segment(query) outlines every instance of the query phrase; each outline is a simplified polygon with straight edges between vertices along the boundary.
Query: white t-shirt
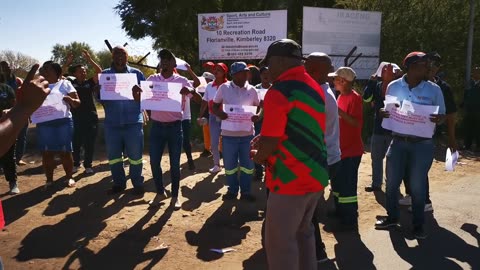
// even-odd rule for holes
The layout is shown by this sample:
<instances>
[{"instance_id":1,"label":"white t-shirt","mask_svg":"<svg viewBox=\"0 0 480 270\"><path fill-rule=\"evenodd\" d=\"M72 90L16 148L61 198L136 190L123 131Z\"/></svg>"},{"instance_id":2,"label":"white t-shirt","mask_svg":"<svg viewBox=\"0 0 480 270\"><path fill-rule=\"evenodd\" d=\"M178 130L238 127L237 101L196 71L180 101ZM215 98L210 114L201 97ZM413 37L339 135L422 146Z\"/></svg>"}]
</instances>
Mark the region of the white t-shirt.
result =
<instances>
[{"instance_id":1,"label":"white t-shirt","mask_svg":"<svg viewBox=\"0 0 480 270\"><path fill-rule=\"evenodd\" d=\"M213 114L212 108L214 99L218 89L220 85L215 84L214 82L209 82L211 83L208 83L205 89L205 92L202 98L202 99L208 103L208 107L210 115L211 114Z\"/></svg>"},{"instance_id":2,"label":"white t-shirt","mask_svg":"<svg viewBox=\"0 0 480 270\"><path fill-rule=\"evenodd\" d=\"M232 80L221 85L217 91L213 101L215 103L220 103L234 105L259 106L260 102L256 89L251 85L247 81L243 87L237 86ZM225 136L233 136L237 137L254 135L254 127L252 121L251 130L249 131L234 131L222 130L221 134Z\"/></svg>"},{"instance_id":3,"label":"white t-shirt","mask_svg":"<svg viewBox=\"0 0 480 270\"><path fill-rule=\"evenodd\" d=\"M53 84L49 84L49 89L50 87L51 91L50 93L55 92L59 92L64 96L66 96L70 94L71 93L77 92L75 88L73 86L70 81L66 80L59 80L58 82ZM71 109L69 104L65 102L64 102L66 105L68 109L68 113L67 117L70 118L72 118L72 114L70 110Z\"/></svg>"}]
</instances>

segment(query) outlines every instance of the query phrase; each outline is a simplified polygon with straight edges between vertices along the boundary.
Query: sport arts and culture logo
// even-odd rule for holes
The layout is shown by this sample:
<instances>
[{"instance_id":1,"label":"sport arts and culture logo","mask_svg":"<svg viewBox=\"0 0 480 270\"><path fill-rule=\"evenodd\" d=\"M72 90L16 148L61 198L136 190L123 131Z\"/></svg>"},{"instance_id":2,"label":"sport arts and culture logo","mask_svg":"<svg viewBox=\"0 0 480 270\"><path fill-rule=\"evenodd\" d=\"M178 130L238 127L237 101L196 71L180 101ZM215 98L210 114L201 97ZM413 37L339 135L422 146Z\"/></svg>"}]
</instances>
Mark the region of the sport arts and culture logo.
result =
<instances>
[{"instance_id":1,"label":"sport arts and culture logo","mask_svg":"<svg viewBox=\"0 0 480 270\"><path fill-rule=\"evenodd\" d=\"M218 17L212 16L208 17L202 16L201 24L201 28L208 31L216 31L223 28L224 24L224 17L222 16Z\"/></svg>"}]
</instances>

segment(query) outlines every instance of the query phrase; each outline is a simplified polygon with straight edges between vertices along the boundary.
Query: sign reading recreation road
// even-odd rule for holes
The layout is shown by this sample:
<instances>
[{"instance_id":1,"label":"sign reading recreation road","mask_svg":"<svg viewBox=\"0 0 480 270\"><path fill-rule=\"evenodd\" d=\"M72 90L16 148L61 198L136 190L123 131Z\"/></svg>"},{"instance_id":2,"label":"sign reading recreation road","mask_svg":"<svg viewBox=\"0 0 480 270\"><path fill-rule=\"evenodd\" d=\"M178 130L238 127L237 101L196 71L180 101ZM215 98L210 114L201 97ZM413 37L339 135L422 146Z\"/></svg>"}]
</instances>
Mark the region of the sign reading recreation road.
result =
<instances>
[{"instance_id":1,"label":"sign reading recreation road","mask_svg":"<svg viewBox=\"0 0 480 270\"><path fill-rule=\"evenodd\" d=\"M198 14L199 52L200 60L257 59L262 59L265 55L269 46L273 41L287 37L287 10L277 10L275 11L262 11L240 12L222 13Z\"/></svg>"},{"instance_id":2,"label":"sign reading recreation road","mask_svg":"<svg viewBox=\"0 0 480 270\"><path fill-rule=\"evenodd\" d=\"M354 46L358 48L348 62L352 61L355 55L362 53L362 56L351 66L356 72L358 79L367 79L374 73L379 63L381 24L381 12L371 12L350 10L323 8L303 7L303 40L302 42L303 54L309 54L313 52L323 52L331 56L335 69L344 65L345 56L351 51Z\"/></svg>"}]
</instances>

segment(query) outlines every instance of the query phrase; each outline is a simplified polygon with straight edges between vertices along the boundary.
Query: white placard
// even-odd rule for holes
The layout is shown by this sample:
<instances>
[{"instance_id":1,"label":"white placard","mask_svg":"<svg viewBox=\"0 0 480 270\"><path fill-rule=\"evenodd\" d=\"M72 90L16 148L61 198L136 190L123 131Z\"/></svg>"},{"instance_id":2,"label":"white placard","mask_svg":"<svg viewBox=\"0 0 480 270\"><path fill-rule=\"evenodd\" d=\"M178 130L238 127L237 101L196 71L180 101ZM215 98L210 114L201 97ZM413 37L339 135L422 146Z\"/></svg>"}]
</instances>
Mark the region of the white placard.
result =
<instances>
[{"instance_id":1,"label":"white placard","mask_svg":"<svg viewBox=\"0 0 480 270\"><path fill-rule=\"evenodd\" d=\"M455 168L458 161L459 155L458 151L456 151L453 153L452 153L450 148L447 148L446 152L445 169L448 171L454 171Z\"/></svg>"},{"instance_id":2,"label":"white placard","mask_svg":"<svg viewBox=\"0 0 480 270\"><path fill-rule=\"evenodd\" d=\"M381 12L373 12L350 10L325 8L303 7L303 35L302 46L303 54L309 54L313 52L322 52L331 56L335 69L344 65L345 56L356 46L358 48L348 62L353 60L356 55L362 52L362 56L351 66L357 73L357 79L368 79L376 71L379 61L381 25Z\"/></svg>"},{"instance_id":3,"label":"white placard","mask_svg":"<svg viewBox=\"0 0 480 270\"><path fill-rule=\"evenodd\" d=\"M240 59L262 59L266 54L269 45L274 41L287 37L287 10L277 10L275 11L260 11L242 12L220 13L198 14L199 50L199 54L200 60Z\"/></svg>"},{"instance_id":4,"label":"white placard","mask_svg":"<svg viewBox=\"0 0 480 270\"><path fill-rule=\"evenodd\" d=\"M117 73L111 74L104 73L98 74L99 80L99 84L101 85L100 96L100 100L133 100L132 90L133 86L137 85L137 77L135 73Z\"/></svg>"},{"instance_id":5,"label":"white placard","mask_svg":"<svg viewBox=\"0 0 480 270\"><path fill-rule=\"evenodd\" d=\"M178 58L176 58L176 67L177 69L186 71L188 70L186 65L188 64L187 62L182 59Z\"/></svg>"},{"instance_id":6,"label":"white placard","mask_svg":"<svg viewBox=\"0 0 480 270\"><path fill-rule=\"evenodd\" d=\"M222 120L221 127L222 130L235 131L251 131L253 123L250 118L255 114L257 110L257 106L250 106L234 105L224 104L223 107L225 113L227 113L228 119Z\"/></svg>"},{"instance_id":7,"label":"white placard","mask_svg":"<svg viewBox=\"0 0 480 270\"><path fill-rule=\"evenodd\" d=\"M407 100L403 100L401 107L397 107L399 103L393 98L387 96L385 100L385 110L390 113L390 118L384 118L382 122L382 127L397 133L402 134L416 136L424 138L432 138L436 124L430 121L430 114L437 114L440 106L422 105L413 103Z\"/></svg>"},{"instance_id":8,"label":"white placard","mask_svg":"<svg viewBox=\"0 0 480 270\"><path fill-rule=\"evenodd\" d=\"M141 109L144 110L162 111L177 112L182 112L182 96L180 92L182 88L182 84L180 83L158 82L150 81L141 81L142 94L141 95Z\"/></svg>"},{"instance_id":9,"label":"white placard","mask_svg":"<svg viewBox=\"0 0 480 270\"><path fill-rule=\"evenodd\" d=\"M64 95L60 92L56 91L52 91L46 98L40 107L31 115L31 119L32 123L36 124L58 119L60 119L68 117L69 108L65 101L63 101Z\"/></svg>"}]
</instances>

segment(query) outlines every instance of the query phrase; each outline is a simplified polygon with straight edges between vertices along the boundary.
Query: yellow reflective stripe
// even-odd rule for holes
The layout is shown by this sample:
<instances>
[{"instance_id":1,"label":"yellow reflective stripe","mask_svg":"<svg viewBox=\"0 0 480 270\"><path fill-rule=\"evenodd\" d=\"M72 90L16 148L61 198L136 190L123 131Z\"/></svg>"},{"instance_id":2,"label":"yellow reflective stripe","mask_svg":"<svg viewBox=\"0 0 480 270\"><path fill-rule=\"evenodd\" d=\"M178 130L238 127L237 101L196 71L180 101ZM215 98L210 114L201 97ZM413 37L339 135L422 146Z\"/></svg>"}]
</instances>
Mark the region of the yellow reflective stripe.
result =
<instances>
[{"instance_id":1,"label":"yellow reflective stripe","mask_svg":"<svg viewBox=\"0 0 480 270\"><path fill-rule=\"evenodd\" d=\"M123 160L122 158L119 158L115 159L109 160L109 165L114 165L114 164L122 162L123 164Z\"/></svg>"},{"instance_id":2,"label":"yellow reflective stripe","mask_svg":"<svg viewBox=\"0 0 480 270\"><path fill-rule=\"evenodd\" d=\"M339 197L338 200L339 203L353 203L357 202L357 196L352 196L350 197Z\"/></svg>"},{"instance_id":3,"label":"yellow reflective stripe","mask_svg":"<svg viewBox=\"0 0 480 270\"><path fill-rule=\"evenodd\" d=\"M369 98L365 99L362 100L366 103L367 103L371 102L373 99L373 93Z\"/></svg>"},{"instance_id":4,"label":"yellow reflective stripe","mask_svg":"<svg viewBox=\"0 0 480 270\"><path fill-rule=\"evenodd\" d=\"M225 174L228 175L232 175L238 172L238 167L235 168L231 170L229 170L225 169Z\"/></svg>"},{"instance_id":5,"label":"yellow reflective stripe","mask_svg":"<svg viewBox=\"0 0 480 270\"><path fill-rule=\"evenodd\" d=\"M131 165L138 165L142 164L142 160L143 162L142 158L138 160L134 160L129 158L129 161Z\"/></svg>"},{"instance_id":6,"label":"yellow reflective stripe","mask_svg":"<svg viewBox=\"0 0 480 270\"><path fill-rule=\"evenodd\" d=\"M240 170L246 174L253 174L254 170L255 169L248 169L244 167L240 167Z\"/></svg>"},{"instance_id":7,"label":"yellow reflective stripe","mask_svg":"<svg viewBox=\"0 0 480 270\"><path fill-rule=\"evenodd\" d=\"M332 192L333 196L335 197L339 197L339 193L337 192Z\"/></svg>"}]
</instances>

